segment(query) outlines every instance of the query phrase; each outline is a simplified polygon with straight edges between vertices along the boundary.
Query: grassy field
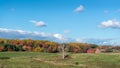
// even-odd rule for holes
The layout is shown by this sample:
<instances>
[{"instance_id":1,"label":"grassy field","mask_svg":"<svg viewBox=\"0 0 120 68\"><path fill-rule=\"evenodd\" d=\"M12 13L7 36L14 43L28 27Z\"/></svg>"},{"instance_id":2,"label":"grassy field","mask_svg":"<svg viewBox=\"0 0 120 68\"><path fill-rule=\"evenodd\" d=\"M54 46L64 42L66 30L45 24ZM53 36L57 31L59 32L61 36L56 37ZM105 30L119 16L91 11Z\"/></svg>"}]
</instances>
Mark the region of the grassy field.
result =
<instances>
[{"instance_id":1,"label":"grassy field","mask_svg":"<svg viewBox=\"0 0 120 68\"><path fill-rule=\"evenodd\" d=\"M70 57L66 59L62 60L61 58L61 54L59 53L47 53L31 52L0 52L0 68L120 68L120 54L118 53L110 53L94 54L83 54L79 53L75 54L70 53L70 55L69 53Z\"/></svg>"}]
</instances>

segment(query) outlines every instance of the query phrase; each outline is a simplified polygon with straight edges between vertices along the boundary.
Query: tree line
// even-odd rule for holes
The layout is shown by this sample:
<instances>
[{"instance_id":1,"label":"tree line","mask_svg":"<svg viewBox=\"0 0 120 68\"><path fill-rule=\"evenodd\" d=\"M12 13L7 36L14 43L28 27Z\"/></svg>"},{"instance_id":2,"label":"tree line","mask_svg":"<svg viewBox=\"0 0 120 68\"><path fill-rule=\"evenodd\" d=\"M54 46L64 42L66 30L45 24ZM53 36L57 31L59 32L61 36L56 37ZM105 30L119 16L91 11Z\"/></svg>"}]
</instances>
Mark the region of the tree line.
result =
<instances>
[{"instance_id":1,"label":"tree line","mask_svg":"<svg viewBox=\"0 0 120 68\"><path fill-rule=\"evenodd\" d=\"M64 48L66 52L81 53L87 53L89 49L90 50L94 52L95 52L96 48L97 49L103 50L103 52L111 52L116 51L116 52L118 51L119 53L120 47L120 46L110 46L102 45L100 46L95 44L81 43L73 42L65 43L59 43L46 40L39 40L25 39L21 40L17 39L6 39L0 38L0 52L15 51L23 51L38 52L43 52L54 53L61 52L62 50L62 46L63 44L65 45Z\"/></svg>"}]
</instances>

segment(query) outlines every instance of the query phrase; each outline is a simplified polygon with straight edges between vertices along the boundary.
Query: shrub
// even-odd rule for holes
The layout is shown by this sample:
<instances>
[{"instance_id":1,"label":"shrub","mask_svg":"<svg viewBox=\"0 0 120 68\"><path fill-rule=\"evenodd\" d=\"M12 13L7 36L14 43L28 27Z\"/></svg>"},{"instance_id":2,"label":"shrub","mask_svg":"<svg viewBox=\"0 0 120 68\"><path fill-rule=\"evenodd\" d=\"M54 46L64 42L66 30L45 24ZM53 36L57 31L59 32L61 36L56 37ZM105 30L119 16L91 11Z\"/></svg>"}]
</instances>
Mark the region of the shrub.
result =
<instances>
[{"instance_id":1,"label":"shrub","mask_svg":"<svg viewBox=\"0 0 120 68\"><path fill-rule=\"evenodd\" d=\"M109 48L108 49L107 48L105 52L113 52L113 50Z\"/></svg>"},{"instance_id":2,"label":"shrub","mask_svg":"<svg viewBox=\"0 0 120 68\"><path fill-rule=\"evenodd\" d=\"M79 62L75 62L75 65L79 65Z\"/></svg>"},{"instance_id":3,"label":"shrub","mask_svg":"<svg viewBox=\"0 0 120 68\"><path fill-rule=\"evenodd\" d=\"M0 46L0 51L3 51L4 47L5 46Z\"/></svg>"},{"instance_id":4,"label":"shrub","mask_svg":"<svg viewBox=\"0 0 120 68\"><path fill-rule=\"evenodd\" d=\"M10 57L0 57L0 59L10 59Z\"/></svg>"},{"instance_id":5,"label":"shrub","mask_svg":"<svg viewBox=\"0 0 120 68\"><path fill-rule=\"evenodd\" d=\"M39 47L34 48L33 51L36 52L41 52L43 49L38 46Z\"/></svg>"}]
</instances>

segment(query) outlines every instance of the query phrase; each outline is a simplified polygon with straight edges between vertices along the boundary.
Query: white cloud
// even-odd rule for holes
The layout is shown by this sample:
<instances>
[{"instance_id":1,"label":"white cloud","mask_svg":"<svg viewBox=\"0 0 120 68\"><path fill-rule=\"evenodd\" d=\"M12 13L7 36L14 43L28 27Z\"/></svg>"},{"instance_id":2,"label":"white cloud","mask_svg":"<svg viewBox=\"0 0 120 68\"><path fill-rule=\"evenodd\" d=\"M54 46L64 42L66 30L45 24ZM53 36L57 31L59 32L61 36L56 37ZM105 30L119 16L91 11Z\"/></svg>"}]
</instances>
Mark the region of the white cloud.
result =
<instances>
[{"instance_id":1,"label":"white cloud","mask_svg":"<svg viewBox=\"0 0 120 68\"><path fill-rule=\"evenodd\" d=\"M120 39L101 39L97 38L99 39L89 38L85 38L83 39L79 38L75 39L71 38L67 38L62 35L58 33L52 34L45 33L45 32L31 31L17 30L4 28L0 28L0 38L15 39L34 39L43 40L47 40L54 41L52 40L59 42L74 42L74 41L78 42L89 43L103 45L120 45Z\"/></svg>"},{"instance_id":2,"label":"white cloud","mask_svg":"<svg viewBox=\"0 0 120 68\"><path fill-rule=\"evenodd\" d=\"M42 27L46 26L45 22L43 21L39 21L31 20L30 22L34 23L36 27Z\"/></svg>"},{"instance_id":3,"label":"white cloud","mask_svg":"<svg viewBox=\"0 0 120 68\"><path fill-rule=\"evenodd\" d=\"M115 28L120 29L120 22L115 20L109 20L101 22L101 25L100 23L99 27L108 28Z\"/></svg>"},{"instance_id":4,"label":"white cloud","mask_svg":"<svg viewBox=\"0 0 120 68\"><path fill-rule=\"evenodd\" d=\"M103 42L100 43L103 45L120 45L120 39L110 39L112 40L107 40Z\"/></svg>"},{"instance_id":5,"label":"white cloud","mask_svg":"<svg viewBox=\"0 0 120 68\"><path fill-rule=\"evenodd\" d=\"M53 34L54 37L60 40L63 40L64 39L62 35L60 34Z\"/></svg>"},{"instance_id":6,"label":"white cloud","mask_svg":"<svg viewBox=\"0 0 120 68\"><path fill-rule=\"evenodd\" d=\"M74 40L77 42L84 43L88 43L101 45L120 45L120 39L110 39L98 38L86 38L82 39L78 38Z\"/></svg>"},{"instance_id":7,"label":"white cloud","mask_svg":"<svg viewBox=\"0 0 120 68\"><path fill-rule=\"evenodd\" d=\"M34 31L30 31L18 30L10 29L4 28L0 28L0 38L14 39L29 39L27 38L32 39L36 39L43 40L47 40L54 41L52 40L62 42L64 40L65 42L66 38L65 38L60 34L59 33L51 34L43 32Z\"/></svg>"},{"instance_id":8,"label":"white cloud","mask_svg":"<svg viewBox=\"0 0 120 68\"><path fill-rule=\"evenodd\" d=\"M84 6L82 5L78 6L75 10L75 12L80 12L84 10Z\"/></svg>"},{"instance_id":9,"label":"white cloud","mask_svg":"<svg viewBox=\"0 0 120 68\"><path fill-rule=\"evenodd\" d=\"M37 36L41 35L43 37L47 37L49 35L45 34L47 33L41 32L34 31L33 34L33 35Z\"/></svg>"},{"instance_id":10,"label":"white cloud","mask_svg":"<svg viewBox=\"0 0 120 68\"><path fill-rule=\"evenodd\" d=\"M44 33L45 32L41 32L33 31L35 32L29 31L20 30L8 29L4 28L0 28L0 38L6 38L15 39L13 38L23 39L27 38L34 39L41 39L46 40L44 39L49 40L51 37L54 38L52 35Z\"/></svg>"},{"instance_id":11,"label":"white cloud","mask_svg":"<svg viewBox=\"0 0 120 68\"><path fill-rule=\"evenodd\" d=\"M85 42L84 39L77 38L76 41L76 42L80 42L84 43Z\"/></svg>"}]
</instances>

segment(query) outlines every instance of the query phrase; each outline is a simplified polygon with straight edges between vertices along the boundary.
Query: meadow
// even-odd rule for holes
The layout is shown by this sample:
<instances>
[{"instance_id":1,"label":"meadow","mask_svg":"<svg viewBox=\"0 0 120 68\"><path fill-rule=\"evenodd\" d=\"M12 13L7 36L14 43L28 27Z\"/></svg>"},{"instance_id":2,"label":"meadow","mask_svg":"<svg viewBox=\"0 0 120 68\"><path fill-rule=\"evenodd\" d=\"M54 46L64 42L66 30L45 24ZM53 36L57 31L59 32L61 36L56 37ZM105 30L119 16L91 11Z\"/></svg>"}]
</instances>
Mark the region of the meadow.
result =
<instances>
[{"instance_id":1,"label":"meadow","mask_svg":"<svg viewBox=\"0 0 120 68\"><path fill-rule=\"evenodd\" d=\"M61 60L62 54L60 53L49 53L33 52L0 52L0 68L119 68L120 66L120 54L118 53L104 53L96 54L80 53L68 53L69 57L63 60L62 58Z\"/></svg>"}]
</instances>

